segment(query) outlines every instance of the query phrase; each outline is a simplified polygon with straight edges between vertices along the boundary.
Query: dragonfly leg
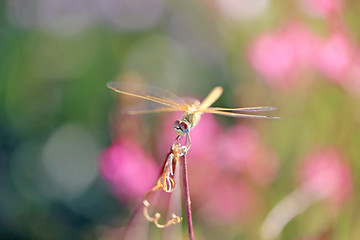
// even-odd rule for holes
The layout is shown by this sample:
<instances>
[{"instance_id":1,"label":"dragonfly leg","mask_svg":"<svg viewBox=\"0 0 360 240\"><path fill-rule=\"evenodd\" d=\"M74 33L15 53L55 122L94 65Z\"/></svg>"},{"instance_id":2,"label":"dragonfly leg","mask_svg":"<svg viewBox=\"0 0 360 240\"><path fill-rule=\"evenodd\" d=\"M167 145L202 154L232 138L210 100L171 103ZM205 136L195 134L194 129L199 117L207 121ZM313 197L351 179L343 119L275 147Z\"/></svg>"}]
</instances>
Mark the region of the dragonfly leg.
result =
<instances>
[{"instance_id":1,"label":"dragonfly leg","mask_svg":"<svg viewBox=\"0 0 360 240\"><path fill-rule=\"evenodd\" d=\"M190 135L188 132L186 135L186 143L185 141L186 147L186 152L190 149L191 145L191 142Z\"/></svg>"},{"instance_id":2,"label":"dragonfly leg","mask_svg":"<svg viewBox=\"0 0 360 240\"><path fill-rule=\"evenodd\" d=\"M171 148L175 145L179 145L179 140L181 136L179 134L174 141Z\"/></svg>"}]
</instances>

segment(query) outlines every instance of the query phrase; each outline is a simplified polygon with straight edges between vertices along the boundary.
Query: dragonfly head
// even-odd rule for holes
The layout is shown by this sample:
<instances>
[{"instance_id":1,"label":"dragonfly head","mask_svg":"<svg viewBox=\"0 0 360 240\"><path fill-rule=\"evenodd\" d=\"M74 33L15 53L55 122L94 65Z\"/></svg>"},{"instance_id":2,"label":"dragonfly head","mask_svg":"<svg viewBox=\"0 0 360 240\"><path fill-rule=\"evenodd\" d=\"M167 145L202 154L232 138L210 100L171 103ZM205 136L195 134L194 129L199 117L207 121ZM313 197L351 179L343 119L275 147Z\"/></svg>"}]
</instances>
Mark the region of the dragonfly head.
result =
<instances>
[{"instance_id":1,"label":"dragonfly head","mask_svg":"<svg viewBox=\"0 0 360 240\"><path fill-rule=\"evenodd\" d=\"M174 130L178 135L182 136L189 133L190 132L190 128L189 123L185 122L187 121L182 121L176 120L174 123Z\"/></svg>"}]
</instances>

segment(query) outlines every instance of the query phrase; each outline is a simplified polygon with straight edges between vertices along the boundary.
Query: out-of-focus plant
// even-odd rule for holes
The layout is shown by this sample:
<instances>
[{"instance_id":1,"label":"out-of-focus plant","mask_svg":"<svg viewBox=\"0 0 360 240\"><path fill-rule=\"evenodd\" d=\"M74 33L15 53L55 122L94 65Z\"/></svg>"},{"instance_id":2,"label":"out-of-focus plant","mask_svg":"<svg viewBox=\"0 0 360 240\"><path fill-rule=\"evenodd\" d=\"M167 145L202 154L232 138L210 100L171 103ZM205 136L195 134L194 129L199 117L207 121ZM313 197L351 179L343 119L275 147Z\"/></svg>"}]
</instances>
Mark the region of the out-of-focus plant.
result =
<instances>
[{"instance_id":1,"label":"out-of-focus plant","mask_svg":"<svg viewBox=\"0 0 360 240\"><path fill-rule=\"evenodd\" d=\"M337 215L340 209L353 192L353 183L350 169L341 155L336 149L327 149L311 153L304 160L303 165L299 169L300 181L300 186L280 201L271 211L263 223L261 230L261 235L262 239L276 239L279 235L287 223L295 217L313 205L321 201L326 200L329 205L328 217L334 217L331 215Z\"/></svg>"},{"instance_id":2,"label":"out-of-focus plant","mask_svg":"<svg viewBox=\"0 0 360 240\"><path fill-rule=\"evenodd\" d=\"M112 187L119 198L125 201L131 200L132 201L138 201L143 195L147 191L151 188L157 176L158 167L153 159L149 156L147 156L137 142L128 138L115 140L113 144L103 152L100 158L100 166L101 174Z\"/></svg>"},{"instance_id":3,"label":"out-of-focus plant","mask_svg":"<svg viewBox=\"0 0 360 240\"><path fill-rule=\"evenodd\" d=\"M139 73L146 78L146 84L160 86L182 95L189 93L204 96L213 86L220 85L227 91L218 104L227 107L267 103L278 107L281 121L272 122L220 119L206 116L192 134L193 148L188 157L190 189L193 195L194 225L197 239L259 239L259 230L267 216L294 193L301 201L296 202L292 218L281 212L289 221L283 222L279 239L358 239L360 235L359 195L355 190L359 183L360 114L358 107L360 93L359 2L346 0L303 0L291 1L241 0L187 1L138 0L70 1L41 0L35 1L5 0L0 7L0 239L118 239L120 226L127 221L135 203L154 181L175 134L171 132L173 120L179 117L170 115L130 117L111 109L112 100L105 83L116 79L116 75L130 71ZM127 106L127 99L119 97L115 107ZM142 234L148 230L158 236L154 229L142 228ZM97 172L95 159L99 159ZM146 183L134 185L139 180Z\"/></svg>"}]
</instances>

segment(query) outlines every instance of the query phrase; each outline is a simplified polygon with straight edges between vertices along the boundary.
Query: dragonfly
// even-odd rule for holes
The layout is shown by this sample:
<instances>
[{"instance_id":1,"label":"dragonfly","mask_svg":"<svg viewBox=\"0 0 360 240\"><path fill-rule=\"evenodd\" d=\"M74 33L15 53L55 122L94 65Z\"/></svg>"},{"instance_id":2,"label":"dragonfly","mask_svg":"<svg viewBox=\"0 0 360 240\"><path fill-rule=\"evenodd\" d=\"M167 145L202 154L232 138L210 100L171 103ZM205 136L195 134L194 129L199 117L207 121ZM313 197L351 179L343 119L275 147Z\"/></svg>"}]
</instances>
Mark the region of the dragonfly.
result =
<instances>
[{"instance_id":1,"label":"dragonfly","mask_svg":"<svg viewBox=\"0 0 360 240\"><path fill-rule=\"evenodd\" d=\"M187 145L189 148L191 144L190 131L197 125L200 120L202 115L208 113L233 117L246 118L279 119L278 117L259 115L252 114L255 112L272 111L278 108L268 106L248 107L233 108L211 107L220 97L223 92L223 88L219 86L215 87L205 98L202 102L193 98L182 98L177 96L169 91L156 87L128 82L122 82L116 81L114 82L108 82L107 87L119 93L146 100L152 103L147 105L131 108L124 111L130 114L141 114L167 112L184 112L181 118L174 122L174 131L178 136L176 140L185 135L187 139Z\"/></svg>"}]
</instances>

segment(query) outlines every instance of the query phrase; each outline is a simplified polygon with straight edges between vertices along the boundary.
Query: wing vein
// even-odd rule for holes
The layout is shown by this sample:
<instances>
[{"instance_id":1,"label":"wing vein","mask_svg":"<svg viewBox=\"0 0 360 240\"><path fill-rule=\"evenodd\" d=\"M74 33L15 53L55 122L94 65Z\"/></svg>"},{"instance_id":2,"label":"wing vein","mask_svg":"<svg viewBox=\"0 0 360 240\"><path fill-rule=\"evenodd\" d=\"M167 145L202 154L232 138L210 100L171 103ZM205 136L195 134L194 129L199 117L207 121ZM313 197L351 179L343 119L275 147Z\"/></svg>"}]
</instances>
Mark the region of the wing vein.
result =
<instances>
[{"instance_id":1,"label":"wing vein","mask_svg":"<svg viewBox=\"0 0 360 240\"><path fill-rule=\"evenodd\" d=\"M151 97L147 96L143 96L127 92L119 90L114 87L108 85L109 88L119 93L131 96L140 98L151 101L161 104L171 107L175 107L178 106L172 103L169 103L155 99Z\"/></svg>"},{"instance_id":2,"label":"wing vein","mask_svg":"<svg viewBox=\"0 0 360 240\"><path fill-rule=\"evenodd\" d=\"M251 107L233 108L228 108L216 107L212 107L208 108L209 110L222 111L234 111L253 112L270 111L276 110L278 108L267 106L261 106L259 107Z\"/></svg>"},{"instance_id":3,"label":"wing vein","mask_svg":"<svg viewBox=\"0 0 360 240\"><path fill-rule=\"evenodd\" d=\"M260 115L242 114L240 113L226 112L215 110L206 110L201 112L206 113L210 113L222 115L226 116L235 117L252 118L264 118L277 119L281 119L278 117L268 116Z\"/></svg>"},{"instance_id":4,"label":"wing vein","mask_svg":"<svg viewBox=\"0 0 360 240\"><path fill-rule=\"evenodd\" d=\"M184 111L180 108L175 108L171 107L169 108L163 108L148 110L130 110L126 111L127 113L132 114L143 114L154 113L163 112Z\"/></svg>"}]
</instances>

